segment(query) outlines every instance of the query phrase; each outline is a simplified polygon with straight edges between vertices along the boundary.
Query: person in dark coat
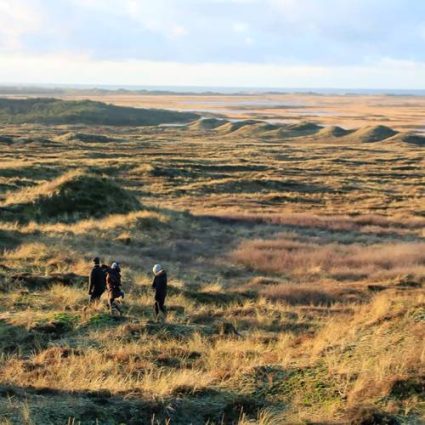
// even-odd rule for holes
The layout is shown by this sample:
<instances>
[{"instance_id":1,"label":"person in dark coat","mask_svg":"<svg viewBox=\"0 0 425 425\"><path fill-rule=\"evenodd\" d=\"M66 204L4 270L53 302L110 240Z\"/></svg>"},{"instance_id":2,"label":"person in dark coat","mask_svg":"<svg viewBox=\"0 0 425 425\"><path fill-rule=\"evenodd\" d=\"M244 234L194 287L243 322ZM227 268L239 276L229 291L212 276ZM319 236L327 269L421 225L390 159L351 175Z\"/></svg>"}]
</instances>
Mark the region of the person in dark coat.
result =
<instances>
[{"instance_id":1,"label":"person in dark coat","mask_svg":"<svg viewBox=\"0 0 425 425\"><path fill-rule=\"evenodd\" d=\"M89 277L89 282L88 293L90 297L90 303L99 301L106 288L106 274L104 270L100 265L100 259L97 257L93 259L94 266Z\"/></svg>"},{"instance_id":2,"label":"person in dark coat","mask_svg":"<svg viewBox=\"0 0 425 425\"><path fill-rule=\"evenodd\" d=\"M155 302L154 307L155 317L158 321L160 312L162 313L164 321L166 317L166 313L165 300L167 292L167 276L166 272L160 264L156 264L153 268L154 278L152 286L155 291Z\"/></svg>"},{"instance_id":3,"label":"person in dark coat","mask_svg":"<svg viewBox=\"0 0 425 425\"><path fill-rule=\"evenodd\" d=\"M124 293L121 288L121 271L120 266L118 262L114 262L108 270L106 277L106 283L108 291L108 303L112 314L114 309L118 311L120 315L122 315L122 311L115 301L116 299L120 298L124 298Z\"/></svg>"}]
</instances>

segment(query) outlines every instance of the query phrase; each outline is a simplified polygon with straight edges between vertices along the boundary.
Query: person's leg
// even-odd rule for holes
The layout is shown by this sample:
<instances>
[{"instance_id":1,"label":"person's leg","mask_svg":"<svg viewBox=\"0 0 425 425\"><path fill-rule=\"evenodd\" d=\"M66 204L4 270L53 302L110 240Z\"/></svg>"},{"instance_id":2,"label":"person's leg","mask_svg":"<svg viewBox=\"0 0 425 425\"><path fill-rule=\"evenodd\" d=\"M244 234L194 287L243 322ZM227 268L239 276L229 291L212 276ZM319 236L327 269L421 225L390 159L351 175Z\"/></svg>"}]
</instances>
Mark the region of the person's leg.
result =
<instances>
[{"instance_id":1,"label":"person's leg","mask_svg":"<svg viewBox=\"0 0 425 425\"><path fill-rule=\"evenodd\" d=\"M122 311L118 304L114 302L114 308L119 312L120 316L122 315Z\"/></svg>"},{"instance_id":2,"label":"person's leg","mask_svg":"<svg viewBox=\"0 0 425 425\"><path fill-rule=\"evenodd\" d=\"M90 297L90 304L92 304L99 301L99 300L101 296L101 292L100 294L95 292L96 293L92 293Z\"/></svg>"},{"instance_id":3,"label":"person's leg","mask_svg":"<svg viewBox=\"0 0 425 425\"><path fill-rule=\"evenodd\" d=\"M111 312L113 311L114 303L114 298L111 296L109 296L108 301L108 305L109 307Z\"/></svg>"},{"instance_id":4,"label":"person's leg","mask_svg":"<svg viewBox=\"0 0 425 425\"><path fill-rule=\"evenodd\" d=\"M113 314L114 310L115 310L120 314L118 315L122 316L122 311L119 306L115 301L115 299L114 297L110 297L108 302L110 309L111 314Z\"/></svg>"},{"instance_id":5,"label":"person's leg","mask_svg":"<svg viewBox=\"0 0 425 425\"><path fill-rule=\"evenodd\" d=\"M165 317L166 313L165 298L164 298L160 300L159 304L159 308L164 315Z\"/></svg>"},{"instance_id":6,"label":"person's leg","mask_svg":"<svg viewBox=\"0 0 425 425\"><path fill-rule=\"evenodd\" d=\"M162 315L162 321L165 321L166 317L166 309L164 304L165 300L166 299L162 297L157 301L158 305L158 310L161 311Z\"/></svg>"},{"instance_id":7,"label":"person's leg","mask_svg":"<svg viewBox=\"0 0 425 425\"><path fill-rule=\"evenodd\" d=\"M156 299L154 305L155 320L157 320L159 315L159 307L158 302Z\"/></svg>"}]
</instances>

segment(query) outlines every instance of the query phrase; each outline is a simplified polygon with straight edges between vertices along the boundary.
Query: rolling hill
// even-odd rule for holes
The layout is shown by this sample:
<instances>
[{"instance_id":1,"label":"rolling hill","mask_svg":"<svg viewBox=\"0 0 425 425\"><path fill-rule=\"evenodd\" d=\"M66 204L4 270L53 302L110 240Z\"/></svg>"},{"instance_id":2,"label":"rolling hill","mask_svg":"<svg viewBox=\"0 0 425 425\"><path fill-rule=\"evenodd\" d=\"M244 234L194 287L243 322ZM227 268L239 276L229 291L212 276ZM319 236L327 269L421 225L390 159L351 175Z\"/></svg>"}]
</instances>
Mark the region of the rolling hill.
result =
<instances>
[{"instance_id":1,"label":"rolling hill","mask_svg":"<svg viewBox=\"0 0 425 425\"><path fill-rule=\"evenodd\" d=\"M88 100L74 101L67 101L51 98L14 99L0 98L0 124L20 124L27 123L50 124L88 124L120 126L146 126L170 123L185 123L198 119L199 115L188 112L181 112L158 109L142 109L117 106Z\"/></svg>"}]
</instances>

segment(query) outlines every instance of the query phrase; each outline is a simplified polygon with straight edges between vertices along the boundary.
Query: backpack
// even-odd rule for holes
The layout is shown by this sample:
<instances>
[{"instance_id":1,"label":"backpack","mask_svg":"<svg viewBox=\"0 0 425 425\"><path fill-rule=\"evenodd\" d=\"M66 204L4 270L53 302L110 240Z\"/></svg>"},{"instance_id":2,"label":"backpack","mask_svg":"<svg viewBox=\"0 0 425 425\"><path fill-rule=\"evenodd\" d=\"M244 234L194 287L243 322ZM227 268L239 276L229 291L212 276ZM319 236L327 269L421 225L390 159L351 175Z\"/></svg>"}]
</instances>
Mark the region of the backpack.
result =
<instances>
[{"instance_id":1,"label":"backpack","mask_svg":"<svg viewBox=\"0 0 425 425\"><path fill-rule=\"evenodd\" d=\"M109 270L111 271L108 271L107 278L108 290L115 292L119 291L120 285L121 285L121 281L119 273L113 270Z\"/></svg>"}]
</instances>

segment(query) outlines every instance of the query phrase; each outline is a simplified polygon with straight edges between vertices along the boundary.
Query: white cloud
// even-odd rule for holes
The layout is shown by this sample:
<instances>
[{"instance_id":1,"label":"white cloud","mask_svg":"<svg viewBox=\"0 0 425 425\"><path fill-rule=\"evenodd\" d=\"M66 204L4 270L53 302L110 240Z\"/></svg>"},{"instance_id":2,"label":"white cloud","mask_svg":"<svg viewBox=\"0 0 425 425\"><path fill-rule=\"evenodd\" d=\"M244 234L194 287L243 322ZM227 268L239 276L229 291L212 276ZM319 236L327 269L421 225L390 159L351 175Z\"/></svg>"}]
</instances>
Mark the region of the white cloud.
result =
<instances>
[{"instance_id":1,"label":"white cloud","mask_svg":"<svg viewBox=\"0 0 425 425\"><path fill-rule=\"evenodd\" d=\"M175 37L182 37L188 35L188 31L184 26L178 25L176 25L171 28L171 35Z\"/></svg>"},{"instance_id":2,"label":"white cloud","mask_svg":"<svg viewBox=\"0 0 425 425\"><path fill-rule=\"evenodd\" d=\"M37 7L37 2L21 0L0 0L0 49L15 49L21 47L21 37L26 34L36 31L41 27L43 19Z\"/></svg>"},{"instance_id":3,"label":"white cloud","mask_svg":"<svg viewBox=\"0 0 425 425\"><path fill-rule=\"evenodd\" d=\"M80 82L151 84L182 84L304 86L422 86L424 54L423 43L425 32L421 18L425 12L425 3L414 0L343 0L73 0L0 0L0 76L3 81ZM387 57L398 59L396 63L381 59ZM91 57L78 56L78 52L87 52ZM408 64L400 59L413 59Z\"/></svg>"},{"instance_id":4,"label":"white cloud","mask_svg":"<svg viewBox=\"0 0 425 425\"><path fill-rule=\"evenodd\" d=\"M323 14L323 11L329 15L329 13L324 6L323 2L320 2L308 0L265 0L268 5L276 12L283 16L287 21L292 22L296 22L298 21L303 22L313 16L317 19L319 17Z\"/></svg>"},{"instance_id":5,"label":"white cloud","mask_svg":"<svg viewBox=\"0 0 425 425\"><path fill-rule=\"evenodd\" d=\"M175 2L171 2L168 0L122 0L118 1L114 0L71 0L74 5L82 9L101 12L111 16L123 16L131 22L135 22L145 29L172 38L180 37L188 34L188 30L182 23L184 14L190 13L188 8L180 6Z\"/></svg>"},{"instance_id":6,"label":"white cloud","mask_svg":"<svg viewBox=\"0 0 425 425\"><path fill-rule=\"evenodd\" d=\"M184 36L189 33L188 29L182 23L184 20L182 14L183 7L179 7L176 3L172 4L166 0L121 0L122 7L128 18L138 23L143 27L149 30L170 38L176 38ZM188 14L190 12L185 7L185 13Z\"/></svg>"},{"instance_id":7,"label":"white cloud","mask_svg":"<svg viewBox=\"0 0 425 425\"><path fill-rule=\"evenodd\" d=\"M233 31L237 33L244 33L248 31L249 27L250 26L246 23L242 22L235 22L233 25Z\"/></svg>"},{"instance_id":8,"label":"white cloud","mask_svg":"<svg viewBox=\"0 0 425 425\"><path fill-rule=\"evenodd\" d=\"M343 87L364 88L418 88L425 79L425 63L421 63L388 59L366 66L347 66L343 67L266 65L242 63L222 64L207 63L199 64L185 64L173 62L159 62L132 60L128 61L95 61L84 55L58 55L32 56L0 54L0 83L18 84L24 82L38 84L56 83L102 85L180 85L254 87L316 87L333 88Z\"/></svg>"}]
</instances>

